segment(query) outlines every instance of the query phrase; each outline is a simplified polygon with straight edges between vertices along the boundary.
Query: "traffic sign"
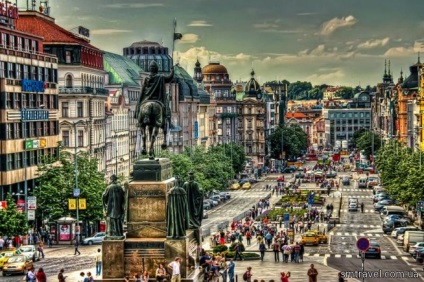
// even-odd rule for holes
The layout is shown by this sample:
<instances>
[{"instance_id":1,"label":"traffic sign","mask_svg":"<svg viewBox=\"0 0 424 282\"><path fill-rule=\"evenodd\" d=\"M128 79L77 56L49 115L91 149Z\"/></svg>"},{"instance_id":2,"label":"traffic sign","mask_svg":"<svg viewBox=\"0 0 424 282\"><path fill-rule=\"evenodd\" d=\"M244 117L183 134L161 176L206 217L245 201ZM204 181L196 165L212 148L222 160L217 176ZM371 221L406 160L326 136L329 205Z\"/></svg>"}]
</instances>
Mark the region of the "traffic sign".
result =
<instances>
[{"instance_id":1,"label":"traffic sign","mask_svg":"<svg viewBox=\"0 0 424 282\"><path fill-rule=\"evenodd\" d=\"M68 209L71 210L76 210L76 199L68 199Z\"/></svg>"},{"instance_id":2,"label":"traffic sign","mask_svg":"<svg viewBox=\"0 0 424 282\"><path fill-rule=\"evenodd\" d=\"M78 200L78 206L80 210L85 210L87 208L86 199L84 198L82 198Z\"/></svg>"},{"instance_id":3,"label":"traffic sign","mask_svg":"<svg viewBox=\"0 0 424 282\"><path fill-rule=\"evenodd\" d=\"M35 220L35 210L29 210L27 211L28 213L28 220Z\"/></svg>"},{"instance_id":4,"label":"traffic sign","mask_svg":"<svg viewBox=\"0 0 424 282\"><path fill-rule=\"evenodd\" d=\"M74 197L79 197L80 193L80 189L74 189L73 192Z\"/></svg>"},{"instance_id":5,"label":"traffic sign","mask_svg":"<svg viewBox=\"0 0 424 282\"><path fill-rule=\"evenodd\" d=\"M357 248L361 251L365 252L369 249L370 245L370 241L366 238L359 238L357 241Z\"/></svg>"}]
</instances>

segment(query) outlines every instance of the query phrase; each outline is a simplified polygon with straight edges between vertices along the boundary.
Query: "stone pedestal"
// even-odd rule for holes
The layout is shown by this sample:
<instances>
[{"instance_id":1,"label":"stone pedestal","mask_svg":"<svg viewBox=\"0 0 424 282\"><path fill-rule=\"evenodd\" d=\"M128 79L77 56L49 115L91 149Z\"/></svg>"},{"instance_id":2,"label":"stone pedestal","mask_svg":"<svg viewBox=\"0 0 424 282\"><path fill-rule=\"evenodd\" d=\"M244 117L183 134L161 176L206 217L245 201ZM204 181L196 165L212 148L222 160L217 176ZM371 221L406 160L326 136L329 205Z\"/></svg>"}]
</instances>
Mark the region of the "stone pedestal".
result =
<instances>
[{"instance_id":1,"label":"stone pedestal","mask_svg":"<svg viewBox=\"0 0 424 282\"><path fill-rule=\"evenodd\" d=\"M104 240L102 243L102 255L103 277L106 278L114 279L118 278L122 279L125 275L124 264L124 240L115 241L111 240Z\"/></svg>"},{"instance_id":2,"label":"stone pedestal","mask_svg":"<svg viewBox=\"0 0 424 282\"><path fill-rule=\"evenodd\" d=\"M187 230L186 234L186 238L182 239L167 239L165 242L165 256L169 262L173 261L177 257L181 257L181 268L180 266L181 273L181 277L185 278L191 276L194 272L198 265L197 260L201 246L199 246L197 241L194 235L195 234L193 230Z\"/></svg>"}]
</instances>

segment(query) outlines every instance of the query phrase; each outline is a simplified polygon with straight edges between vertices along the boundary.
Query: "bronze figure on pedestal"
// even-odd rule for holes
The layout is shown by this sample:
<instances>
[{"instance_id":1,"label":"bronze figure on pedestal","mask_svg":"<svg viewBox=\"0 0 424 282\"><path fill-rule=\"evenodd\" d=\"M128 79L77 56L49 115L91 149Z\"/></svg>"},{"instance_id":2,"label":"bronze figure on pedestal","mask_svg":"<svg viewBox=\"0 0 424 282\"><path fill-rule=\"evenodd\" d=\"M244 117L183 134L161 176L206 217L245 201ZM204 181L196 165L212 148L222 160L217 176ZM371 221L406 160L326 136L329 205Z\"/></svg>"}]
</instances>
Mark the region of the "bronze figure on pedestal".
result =
<instances>
[{"instance_id":1,"label":"bronze figure on pedestal","mask_svg":"<svg viewBox=\"0 0 424 282\"><path fill-rule=\"evenodd\" d=\"M117 179L118 179L116 175L111 175L111 183L106 189L102 197L103 201L104 214L106 219L107 225L106 237L109 239L123 239L124 237L123 225L125 214L125 209L126 201L125 192L121 185L117 184Z\"/></svg>"}]
</instances>

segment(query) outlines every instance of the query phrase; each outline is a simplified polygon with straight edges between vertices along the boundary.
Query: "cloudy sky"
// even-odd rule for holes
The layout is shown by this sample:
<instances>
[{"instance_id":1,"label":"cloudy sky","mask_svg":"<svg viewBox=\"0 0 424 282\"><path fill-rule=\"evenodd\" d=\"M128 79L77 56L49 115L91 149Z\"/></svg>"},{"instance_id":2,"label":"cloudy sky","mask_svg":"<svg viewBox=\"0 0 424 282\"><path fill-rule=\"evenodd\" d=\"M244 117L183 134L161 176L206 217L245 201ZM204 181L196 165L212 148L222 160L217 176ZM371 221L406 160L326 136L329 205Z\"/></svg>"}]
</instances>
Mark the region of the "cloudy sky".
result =
<instances>
[{"instance_id":1,"label":"cloudy sky","mask_svg":"<svg viewBox=\"0 0 424 282\"><path fill-rule=\"evenodd\" d=\"M176 42L174 55L176 60L191 73L197 56L203 67L210 60L217 60L226 66L233 81L248 79L252 66L260 83L270 80L285 79L292 81L310 81L314 84L325 83L336 85L364 86L380 83L384 70L384 60L391 60L391 68L396 81L402 68L405 74L409 74L409 66L416 63L420 45L424 52L424 0L239 0L53 0L51 14L55 18L57 23L68 29L81 25L90 29L92 43L102 49L121 54L123 48L136 41L147 40L161 42L171 48L172 44L173 18L177 18L177 31L183 33L183 40Z\"/></svg>"}]
</instances>

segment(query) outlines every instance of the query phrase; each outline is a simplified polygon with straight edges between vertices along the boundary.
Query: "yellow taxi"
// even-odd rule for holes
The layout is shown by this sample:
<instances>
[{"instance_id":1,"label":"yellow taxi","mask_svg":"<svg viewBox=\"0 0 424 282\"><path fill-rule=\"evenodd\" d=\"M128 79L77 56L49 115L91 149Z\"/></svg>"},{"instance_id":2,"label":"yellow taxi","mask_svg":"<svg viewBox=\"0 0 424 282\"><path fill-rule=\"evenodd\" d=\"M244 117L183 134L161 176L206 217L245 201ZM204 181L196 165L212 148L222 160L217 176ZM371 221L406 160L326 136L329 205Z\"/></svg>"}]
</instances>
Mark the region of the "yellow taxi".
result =
<instances>
[{"instance_id":1,"label":"yellow taxi","mask_svg":"<svg viewBox=\"0 0 424 282\"><path fill-rule=\"evenodd\" d=\"M8 260L3 266L2 273L3 277L9 274L14 274L18 273L25 274L27 270L31 269L33 266L33 262L24 255L16 255L8 258Z\"/></svg>"},{"instance_id":2,"label":"yellow taxi","mask_svg":"<svg viewBox=\"0 0 424 282\"><path fill-rule=\"evenodd\" d=\"M319 239L317 235L315 233L311 232L307 232L303 234L301 238L301 244L306 245L318 245L319 243Z\"/></svg>"},{"instance_id":3,"label":"yellow taxi","mask_svg":"<svg viewBox=\"0 0 424 282\"><path fill-rule=\"evenodd\" d=\"M1 270L3 266L7 261L9 257L7 257L3 255L0 254L0 268Z\"/></svg>"},{"instance_id":4,"label":"yellow taxi","mask_svg":"<svg viewBox=\"0 0 424 282\"><path fill-rule=\"evenodd\" d=\"M312 229L307 232L314 233L315 233L319 240L319 243L322 244L326 244L328 241L328 237L323 233L315 229Z\"/></svg>"},{"instance_id":5,"label":"yellow taxi","mask_svg":"<svg viewBox=\"0 0 424 282\"><path fill-rule=\"evenodd\" d=\"M230 188L230 190L236 190L240 189L240 184L238 183L233 183Z\"/></svg>"},{"instance_id":6,"label":"yellow taxi","mask_svg":"<svg viewBox=\"0 0 424 282\"><path fill-rule=\"evenodd\" d=\"M247 182L243 184L242 189L251 189L251 184L248 182Z\"/></svg>"}]
</instances>

